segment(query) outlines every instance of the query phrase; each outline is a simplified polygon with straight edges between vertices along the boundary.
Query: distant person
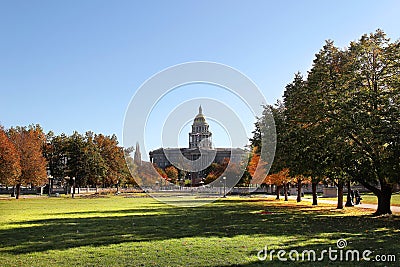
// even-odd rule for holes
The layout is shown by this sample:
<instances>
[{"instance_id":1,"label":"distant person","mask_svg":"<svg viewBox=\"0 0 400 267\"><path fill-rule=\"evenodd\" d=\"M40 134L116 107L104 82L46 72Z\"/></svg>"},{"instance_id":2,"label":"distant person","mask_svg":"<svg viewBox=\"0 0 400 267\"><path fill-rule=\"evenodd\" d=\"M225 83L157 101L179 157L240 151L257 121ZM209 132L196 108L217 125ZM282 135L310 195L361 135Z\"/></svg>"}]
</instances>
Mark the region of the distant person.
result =
<instances>
[{"instance_id":1,"label":"distant person","mask_svg":"<svg viewBox=\"0 0 400 267\"><path fill-rule=\"evenodd\" d=\"M350 194L352 205L354 202L354 191L352 190L350 190Z\"/></svg>"},{"instance_id":2,"label":"distant person","mask_svg":"<svg viewBox=\"0 0 400 267\"><path fill-rule=\"evenodd\" d=\"M358 190L355 190L354 194L356 202L355 204L357 204L355 205L361 204L361 200L362 200L361 196Z\"/></svg>"}]
</instances>

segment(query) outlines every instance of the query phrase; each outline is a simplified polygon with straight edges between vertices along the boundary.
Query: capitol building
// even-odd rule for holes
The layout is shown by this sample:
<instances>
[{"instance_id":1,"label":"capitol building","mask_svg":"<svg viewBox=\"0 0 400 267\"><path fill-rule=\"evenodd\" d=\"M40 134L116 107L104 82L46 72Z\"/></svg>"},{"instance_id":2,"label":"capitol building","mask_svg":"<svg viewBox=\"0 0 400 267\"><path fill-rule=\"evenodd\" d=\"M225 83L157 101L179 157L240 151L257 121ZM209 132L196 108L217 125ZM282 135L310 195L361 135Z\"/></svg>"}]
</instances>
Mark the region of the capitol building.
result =
<instances>
[{"instance_id":1,"label":"capitol building","mask_svg":"<svg viewBox=\"0 0 400 267\"><path fill-rule=\"evenodd\" d=\"M186 173L186 179L190 179L192 185L198 185L205 177L204 169L212 163L217 163L221 164L225 159L233 159L233 157L243 157L243 149L237 148L213 148L212 137L212 133L207 122L200 105L198 113L194 119L189 136L188 148L160 148L149 152L149 157L151 162L158 167L164 169L173 164L177 169L192 169ZM189 163L190 167L186 168L184 162Z\"/></svg>"}]
</instances>

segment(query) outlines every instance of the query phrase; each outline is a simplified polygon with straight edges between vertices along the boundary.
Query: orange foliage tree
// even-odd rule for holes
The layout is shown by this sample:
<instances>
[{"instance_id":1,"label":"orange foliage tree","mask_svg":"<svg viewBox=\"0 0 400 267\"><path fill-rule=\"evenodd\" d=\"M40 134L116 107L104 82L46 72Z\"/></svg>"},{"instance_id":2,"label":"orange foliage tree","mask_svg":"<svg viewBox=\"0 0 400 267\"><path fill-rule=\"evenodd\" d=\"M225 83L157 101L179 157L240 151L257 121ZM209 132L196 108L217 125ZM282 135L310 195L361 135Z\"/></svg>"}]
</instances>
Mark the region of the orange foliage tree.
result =
<instances>
[{"instance_id":1,"label":"orange foliage tree","mask_svg":"<svg viewBox=\"0 0 400 267\"><path fill-rule=\"evenodd\" d=\"M24 127L18 127L9 129L8 134L10 139L14 144L20 156L21 175L13 181L16 188L16 197L18 200L20 193L20 187L23 185L41 185L45 184L47 180L46 169L47 162L43 155L43 148L45 141L45 135L39 124L34 126Z\"/></svg>"},{"instance_id":2,"label":"orange foliage tree","mask_svg":"<svg viewBox=\"0 0 400 267\"><path fill-rule=\"evenodd\" d=\"M265 177L264 183L268 184L272 184L276 186L276 193L277 197L275 198L279 199L279 193L282 187L283 187L285 195L285 199L287 202L287 188L288 184L291 180L289 173L290 172L288 168L285 168L280 171L269 175Z\"/></svg>"},{"instance_id":3,"label":"orange foliage tree","mask_svg":"<svg viewBox=\"0 0 400 267\"><path fill-rule=\"evenodd\" d=\"M155 164L153 164L154 167L157 172L163 179L167 179L168 177L166 173L163 169L159 167Z\"/></svg>"},{"instance_id":4,"label":"orange foliage tree","mask_svg":"<svg viewBox=\"0 0 400 267\"><path fill-rule=\"evenodd\" d=\"M21 175L20 156L16 148L5 133L4 129L0 125L0 184L10 185L15 183L13 182Z\"/></svg>"},{"instance_id":5,"label":"orange foliage tree","mask_svg":"<svg viewBox=\"0 0 400 267\"><path fill-rule=\"evenodd\" d=\"M117 137L114 135L110 136L106 136L102 134L96 134L94 137L94 142L99 150L100 154L104 161L106 165L105 172L103 179L103 184L111 185L114 184L121 184L126 183L130 175L126 165L124 156L124 152L123 148L118 146Z\"/></svg>"},{"instance_id":6,"label":"orange foliage tree","mask_svg":"<svg viewBox=\"0 0 400 267\"><path fill-rule=\"evenodd\" d=\"M205 184L208 184L214 181L220 177L224 172L227 167L228 163L229 163L229 159L225 158L222 163L212 163L206 170L207 176L206 174Z\"/></svg>"},{"instance_id":7,"label":"orange foliage tree","mask_svg":"<svg viewBox=\"0 0 400 267\"><path fill-rule=\"evenodd\" d=\"M160 176L163 171L163 170L155 166L150 162L142 161L140 165L133 163L130 168L132 175L130 183L140 185L145 187L149 186L153 186L155 183L159 181ZM166 177L165 172L163 178Z\"/></svg>"},{"instance_id":8,"label":"orange foliage tree","mask_svg":"<svg viewBox=\"0 0 400 267\"><path fill-rule=\"evenodd\" d=\"M253 180L256 173L257 166L259 162L260 158L260 155L255 153L254 152L254 148L252 154L252 155L248 165L247 168L247 169L249 173L253 178Z\"/></svg>"},{"instance_id":9,"label":"orange foliage tree","mask_svg":"<svg viewBox=\"0 0 400 267\"><path fill-rule=\"evenodd\" d=\"M165 172L167 176L167 179L172 183L176 183L178 178L179 173L177 169L177 167L176 169L173 165L169 166L165 168Z\"/></svg>"},{"instance_id":10,"label":"orange foliage tree","mask_svg":"<svg viewBox=\"0 0 400 267\"><path fill-rule=\"evenodd\" d=\"M261 150L257 147L253 147L249 163L247 166L247 170L250 175L251 175L252 179L251 183L254 184L262 184L266 178L267 172L265 167L269 164L268 163L261 159L260 155L258 151Z\"/></svg>"}]
</instances>

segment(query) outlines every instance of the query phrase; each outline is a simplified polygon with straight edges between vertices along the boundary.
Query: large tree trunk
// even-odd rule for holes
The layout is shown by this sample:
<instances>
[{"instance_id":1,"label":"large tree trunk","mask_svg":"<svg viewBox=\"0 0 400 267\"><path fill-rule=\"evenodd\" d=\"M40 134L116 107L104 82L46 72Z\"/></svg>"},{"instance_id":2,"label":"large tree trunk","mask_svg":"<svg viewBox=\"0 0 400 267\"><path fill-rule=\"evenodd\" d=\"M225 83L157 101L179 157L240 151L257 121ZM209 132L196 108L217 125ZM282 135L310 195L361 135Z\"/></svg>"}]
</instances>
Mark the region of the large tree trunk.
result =
<instances>
[{"instance_id":1,"label":"large tree trunk","mask_svg":"<svg viewBox=\"0 0 400 267\"><path fill-rule=\"evenodd\" d=\"M392 192L393 186L389 184L388 185L384 179L379 179L381 187L380 191L377 187L371 185L363 180L359 179L358 181L365 187L371 191L377 196L378 200L378 205L377 209L374 213L374 215L392 214L390 206Z\"/></svg>"},{"instance_id":2,"label":"large tree trunk","mask_svg":"<svg viewBox=\"0 0 400 267\"><path fill-rule=\"evenodd\" d=\"M318 205L317 200L317 182L312 182L312 192L313 200L312 205Z\"/></svg>"},{"instance_id":3,"label":"large tree trunk","mask_svg":"<svg viewBox=\"0 0 400 267\"><path fill-rule=\"evenodd\" d=\"M375 215L392 214L391 207L390 207L392 191L392 186L387 184L382 185L381 183L381 190L380 194L377 195L378 199L378 206L377 211L373 214Z\"/></svg>"},{"instance_id":4,"label":"large tree trunk","mask_svg":"<svg viewBox=\"0 0 400 267\"><path fill-rule=\"evenodd\" d=\"M280 192L281 186L276 186L276 199L279 200L280 198Z\"/></svg>"},{"instance_id":5,"label":"large tree trunk","mask_svg":"<svg viewBox=\"0 0 400 267\"><path fill-rule=\"evenodd\" d=\"M19 182L16 186L16 199L19 199L20 193L21 184Z\"/></svg>"},{"instance_id":6,"label":"large tree trunk","mask_svg":"<svg viewBox=\"0 0 400 267\"><path fill-rule=\"evenodd\" d=\"M288 201L288 183L284 183L283 187L284 185L284 195L285 199L283 200Z\"/></svg>"},{"instance_id":7,"label":"large tree trunk","mask_svg":"<svg viewBox=\"0 0 400 267\"><path fill-rule=\"evenodd\" d=\"M298 179L297 182L297 202L300 202L301 200L301 195L302 183L301 179Z\"/></svg>"},{"instance_id":8,"label":"large tree trunk","mask_svg":"<svg viewBox=\"0 0 400 267\"><path fill-rule=\"evenodd\" d=\"M338 194L337 201L338 199L337 205L337 209L343 209L343 181L342 183L341 181L337 183L338 193Z\"/></svg>"},{"instance_id":9,"label":"large tree trunk","mask_svg":"<svg viewBox=\"0 0 400 267\"><path fill-rule=\"evenodd\" d=\"M347 183L347 198L345 206L348 207L350 207L354 206L353 203L351 195L351 183L349 180Z\"/></svg>"}]
</instances>

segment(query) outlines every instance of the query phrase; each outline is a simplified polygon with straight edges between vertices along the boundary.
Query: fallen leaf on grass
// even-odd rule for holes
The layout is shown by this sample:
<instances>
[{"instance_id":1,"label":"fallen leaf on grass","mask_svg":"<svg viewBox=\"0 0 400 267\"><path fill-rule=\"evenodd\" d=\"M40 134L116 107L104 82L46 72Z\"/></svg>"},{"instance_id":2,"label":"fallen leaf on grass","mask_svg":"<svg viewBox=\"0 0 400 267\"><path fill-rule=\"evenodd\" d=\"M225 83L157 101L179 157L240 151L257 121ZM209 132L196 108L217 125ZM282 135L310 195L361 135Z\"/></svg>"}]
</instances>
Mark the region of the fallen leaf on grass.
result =
<instances>
[{"instance_id":1,"label":"fallen leaf on grass","mask_svg":"<svg viewBox=\"0 0 400 267\"><path fill-rule=\"evenodd\" d=\"M272 212L266 211L262 211L259 213L263 215L266 214L274 214Z\"/></svg>"}]
</instances>

